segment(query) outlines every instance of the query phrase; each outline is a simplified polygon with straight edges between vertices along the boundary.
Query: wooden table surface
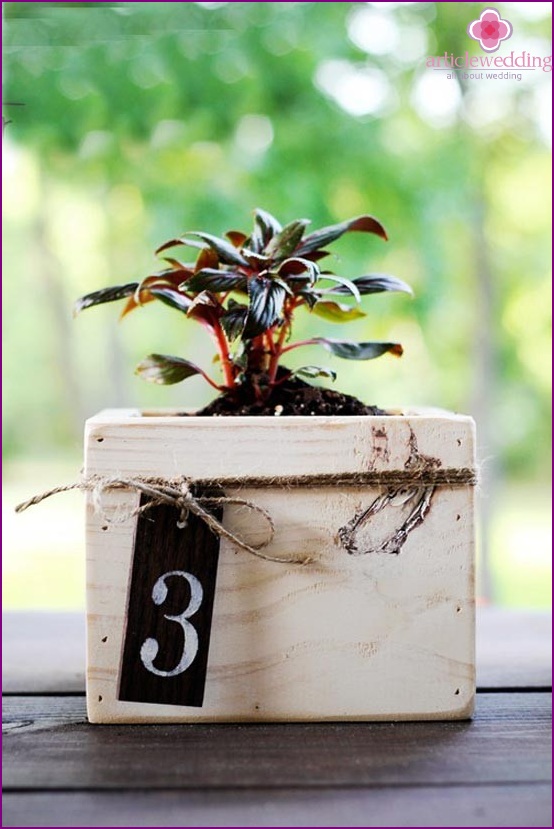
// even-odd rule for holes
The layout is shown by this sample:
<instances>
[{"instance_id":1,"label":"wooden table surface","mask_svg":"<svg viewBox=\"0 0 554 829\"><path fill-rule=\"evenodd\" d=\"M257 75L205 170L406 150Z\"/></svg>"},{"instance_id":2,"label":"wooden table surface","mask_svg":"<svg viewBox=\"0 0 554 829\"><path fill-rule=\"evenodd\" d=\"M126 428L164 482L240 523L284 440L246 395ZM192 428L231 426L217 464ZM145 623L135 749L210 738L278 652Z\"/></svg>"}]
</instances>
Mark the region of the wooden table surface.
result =
<instances>
[{"instance_id":1,"label":"wooden table surface","mask_svg":"<svg viewBox=\"0 0 554 829\"><path fill-rule=\"evenodd\" d=\"M478 613L478 693L476 715L472 722L209 725L90 726L86 720L84 692L84 619L80 614L9 613L4 616L4 826L407 826L551 826L551 723L550 614L485 609Z\"/></svg>"}]
</instances>

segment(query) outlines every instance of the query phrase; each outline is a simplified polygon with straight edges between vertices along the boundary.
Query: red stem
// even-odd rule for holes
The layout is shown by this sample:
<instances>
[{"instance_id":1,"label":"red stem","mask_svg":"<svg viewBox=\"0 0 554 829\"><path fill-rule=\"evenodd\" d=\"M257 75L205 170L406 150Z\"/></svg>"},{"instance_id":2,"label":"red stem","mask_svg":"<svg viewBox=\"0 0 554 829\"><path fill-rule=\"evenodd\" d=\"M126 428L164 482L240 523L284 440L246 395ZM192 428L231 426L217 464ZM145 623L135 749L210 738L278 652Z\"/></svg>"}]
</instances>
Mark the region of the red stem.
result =
<instances>
[{"instance_id":1,"label":"red stem","mask_svg":"<svg viewBox=\"0 0 554 829\"><path fill-rule=\"evenodd\" d=\"M274 342L268 372L270 385L273 385L275 382L280 359L282 354L288 349L282 347L289 333L292 319L292 315L296 307L299 303L298 299L293 299L289 302L288 298L285 303L284 314L285 318L276 342Z\"/></svg>"},{"instance_id":2,"label":"red stem","mask_svg":"<svg viewBox=\"0 0 554 829\"><path fill-rule=\"evenodd\" d=\"M230 359L228 343L224 332L218 321L213 327L214 337L221 360L221 363L225 381L225 386L230 389L235 386L234 368Z\"/></svg>"},{"instance_id":3,"label":"red stem","mask_svg":"<svg viewBox=\"0 0 554 829\"><path fill-rule=\"evenodd\" d=\"M212 387L218 391L224 391L225 387L217 384L208 374L201 369L198 370L200 374Z\"/></svg>"},{"instance_id":4,"label":"red stem","mask_svg":"<svg viewBox=\"0 0 554 829\"><path fill-rule=\"evenodd\" d=\"M308 340L299 341L283 348L281 354L285 353L296 348L307 345L318 344L322 341L319 338L306 339Z\"/></svg>"}]
</instances>

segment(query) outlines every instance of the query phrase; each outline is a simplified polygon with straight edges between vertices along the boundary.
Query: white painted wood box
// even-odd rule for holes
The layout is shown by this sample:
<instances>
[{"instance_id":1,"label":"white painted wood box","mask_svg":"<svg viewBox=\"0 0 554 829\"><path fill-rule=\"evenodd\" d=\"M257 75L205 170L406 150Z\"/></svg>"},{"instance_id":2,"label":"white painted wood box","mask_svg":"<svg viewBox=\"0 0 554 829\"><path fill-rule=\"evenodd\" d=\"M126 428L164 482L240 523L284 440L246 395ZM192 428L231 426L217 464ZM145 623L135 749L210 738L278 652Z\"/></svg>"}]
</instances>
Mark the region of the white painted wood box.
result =
<instances>
[{"instance_id":1,"label":"white painted wood box","mask_svg":"<svg viewBox=\"0 0 554 829\"><path fill-rule=\"evenodd\" d=\"M128 516L140 499L133 490L111 490L103 496L100 513L87 494L87 609L88 631L87 696L89 719L94 723L462 719L472 715L475 687L474 632L474 489L469 482L399 484L283 486L280 482L263 487L225 486L226 478L368 474L408 473L419 458L425 469L462 471L475 469L473 419L435 410L417 410L381 417L247 417L205 418L128 410L105 411L86 422L86 476L215 478L221 481L226 495L240 496L268 510L275 524L275 536L263 554L285 557L309 556L312 562L302 565L261 560L221 538L203 703L199 706L128 701L119 698L137 518ZM259 515L238 505L226 506L222 523L248 543L260 542L267 530ZM193 582L186 625L167 620L176 635L194 645ZM405 524L405 541L396 553L387 542ZM162 610L166 594L152 583L146 587Z\"/></svg>"}]
</instances>

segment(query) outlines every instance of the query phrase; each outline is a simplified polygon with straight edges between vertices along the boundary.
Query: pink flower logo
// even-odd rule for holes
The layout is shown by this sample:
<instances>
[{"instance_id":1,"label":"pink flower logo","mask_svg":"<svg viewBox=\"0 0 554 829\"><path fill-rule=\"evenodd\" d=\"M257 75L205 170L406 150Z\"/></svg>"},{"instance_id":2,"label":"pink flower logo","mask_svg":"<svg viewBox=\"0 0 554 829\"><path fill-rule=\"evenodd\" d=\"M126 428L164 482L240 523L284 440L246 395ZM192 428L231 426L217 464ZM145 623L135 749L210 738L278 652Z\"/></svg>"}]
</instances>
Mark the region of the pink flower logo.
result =
<instances>
[{"instance_id":1,"label":"pink flower logo","mask_svg":"<svg viewBox=\"0 0 554 829\"><path fill-rule=\"evenodd\" d=\"M502 18L497 10L493 8L488 8L483 11L478 19L471 22L468 27L467 31L469 36L480 43L481 48L486 52L493 52L498 50L501 42L511 37L512 33L512 26L510 22Z\"/></svg>"}]
</instances>

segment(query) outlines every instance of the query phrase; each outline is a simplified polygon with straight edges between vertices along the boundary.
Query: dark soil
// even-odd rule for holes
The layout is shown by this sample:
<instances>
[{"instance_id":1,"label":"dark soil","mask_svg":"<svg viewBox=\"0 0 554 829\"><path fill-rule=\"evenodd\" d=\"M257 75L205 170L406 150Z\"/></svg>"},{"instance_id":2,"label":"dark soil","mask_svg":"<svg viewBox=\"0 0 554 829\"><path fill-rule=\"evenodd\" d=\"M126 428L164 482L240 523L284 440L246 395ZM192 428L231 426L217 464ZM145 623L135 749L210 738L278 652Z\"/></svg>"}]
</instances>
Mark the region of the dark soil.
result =
<instances>
[{"instance_id":1,"label":"dark soil","mask_svg":"<svg viewBox=\"0 0 554 829\"><path fill-rule=\"evenodd\" d=\"M375 406L366 405L354 397L325 388L312 386L297 378L287 378L273 389L265 401L261 402L257 400L253 386L241 388L236 396L221 395L200 411L196 412L196 416L235 416L254 415L258 416L339 415L386 415L386 412ZM263 387L263 378L254 378L260 381L259 385Z\"/></svg>"}]
</instances>

